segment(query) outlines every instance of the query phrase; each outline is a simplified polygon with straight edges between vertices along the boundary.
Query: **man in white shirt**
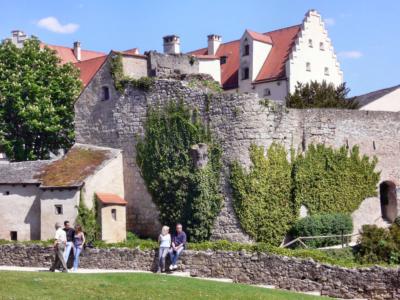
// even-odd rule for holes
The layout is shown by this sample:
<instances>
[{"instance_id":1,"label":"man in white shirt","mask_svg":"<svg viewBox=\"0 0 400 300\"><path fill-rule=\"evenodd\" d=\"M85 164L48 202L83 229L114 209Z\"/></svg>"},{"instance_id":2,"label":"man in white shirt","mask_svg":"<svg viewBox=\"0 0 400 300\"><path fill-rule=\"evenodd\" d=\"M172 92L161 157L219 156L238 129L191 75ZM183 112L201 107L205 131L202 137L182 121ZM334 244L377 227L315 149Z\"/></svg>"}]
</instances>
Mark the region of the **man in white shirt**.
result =
<instances>
[{"instance_id":1,"label":"man in white shirt","mask_svg":"<svg viewBox=\"0 0 400 300\"><path fill-rule=\"evenodd\" d=\"M68 272L66 264L64 258L64 252L67 240L66 235L66 233L62 228L61 224L57 222L55 225L55 230L56 228L54 247L55 253L55 257L54 262L51 268L50 269L51 272L53 272L61 267L60 264L61 264L63 269L62 272Z\"/></svg>"}]
</instances>

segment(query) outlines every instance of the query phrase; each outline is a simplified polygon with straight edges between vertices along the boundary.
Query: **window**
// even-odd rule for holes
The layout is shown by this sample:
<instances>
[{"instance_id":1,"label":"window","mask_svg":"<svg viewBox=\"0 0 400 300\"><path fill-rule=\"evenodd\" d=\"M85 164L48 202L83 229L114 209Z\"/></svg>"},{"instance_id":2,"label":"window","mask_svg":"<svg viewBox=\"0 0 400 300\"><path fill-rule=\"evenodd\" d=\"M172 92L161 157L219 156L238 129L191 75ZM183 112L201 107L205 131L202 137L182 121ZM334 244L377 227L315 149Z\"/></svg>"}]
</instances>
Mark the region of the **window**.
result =
<instances>
[{"instance_id":1,"label":"window","mask_svg":"<svg viewBox=\"0 0 400 300\"><path fill-rule=\"evenodd\" d=\"M115 221L117 220L117 213L116 209L112 209L111 212L112 219Z\"/></svg>"},{"instance_id":2,"label":"window","mask_svg":"<svg viewBox=\"0 0 400 300\"><path fill-rule=\"evenodd\" d=\"M326 67L324 69L324 75L329 76L329 69L330 68Z\"/></svg>"},{"instance_id":3,"label":"window","mask_svg":"<svg viewBox=\"0 0 400 300\"><path fill-rule=\"evenodd\" d=\"M269 88L265 88L267 89L264 89L264 96L270 96L271 94L271 92Z\"/></svg>"},{"instance_id":4,"label":"window","mask_svg":"<svg viewBox=\"0 0 400 300\"><path fill-rule=\"evenodd\" d=\"M326 50L324 48L324 43L322 42L320 42L320 50L322 51Z\"/></svg>"},{"instance_id":5,"label":"window","mask_svg":"<svg viewBox=\"0 0 400 300\"><path fill-rule=\"evenodd\" d=\"M242 69L242 80L250 79L249 78L249 69L250 68L246 67Z\"/></svg>"},{"instance_id":6,"label":"window","mask_svg":"<svg viewBox=\"0 0 400 300\"><path fill-rule=\"evenodd\" d=\"M6 195L6 196L10 195L10 191L6 191L2 193L4 194L2 195Z\"/></svg>"},{"instance_id":7,"label":"window","mask_svg":"<svg viewBox=\"0 0 400 300\"><path fill-rule=\"evenodd\" d=\"M63 206L61 205L55 205L55 214L58 215L63 215Z\"/></svg>"},{"instance_id":8,"label":"window","mask_svg":"<svg viewBox=\"0 0 400 300\"><path fill-rule=\"evenodd\" d=\"M220 63L221 65L226 63L227 59L227 56L221 56L220 61Z\"/></svg>"},{"instance_id":9,"label":"window","mask_svg":"<svg viewBox=\"0 0 400 300\"><path fill-rule=\"evenodd\" d=\"M312 63L308 62L306 64L306 71L310 72L311 70L311 64Z\"/></svg>"},{"instance_id":10,"label":"window","mask_svg":"<svg viewBox=\"0 0 400 300\"><path fill-rule=\"evenodd\" d=\"M18 240L17 231L11 231L10 234L10 239L13 241L17 241Z\"/></svg>"},{"instance_id":11,"label":"window","mask_svg":"<svg viewBox=\"0 0 400 300\"><path fill-rule=\"evenodd\" d=\"M309 39L308 42L308 46L311 48L313 48L313 43L312 39Z\"/></svg>"},{"instance_id":12,"label":"window","mask_svg":"<svg viewBox=\"0 0 400 300\"><path fill-rule=\"evenodd\" d=\"M245 44L243 50L243 56L248 56L249 54L249 49L250 51L249 44Z\"/></svg>"},{"instance_id":13,"label":"window","mask_svg":"<svg viewBox=\"0 0 400 300\"><path fill-rule=\"evenodd\" d=\"M110 98L110 92L108 87L107 86L103 86L101 92L101 100L104 101L109 100Z\"/></svg>"}]
</instances>

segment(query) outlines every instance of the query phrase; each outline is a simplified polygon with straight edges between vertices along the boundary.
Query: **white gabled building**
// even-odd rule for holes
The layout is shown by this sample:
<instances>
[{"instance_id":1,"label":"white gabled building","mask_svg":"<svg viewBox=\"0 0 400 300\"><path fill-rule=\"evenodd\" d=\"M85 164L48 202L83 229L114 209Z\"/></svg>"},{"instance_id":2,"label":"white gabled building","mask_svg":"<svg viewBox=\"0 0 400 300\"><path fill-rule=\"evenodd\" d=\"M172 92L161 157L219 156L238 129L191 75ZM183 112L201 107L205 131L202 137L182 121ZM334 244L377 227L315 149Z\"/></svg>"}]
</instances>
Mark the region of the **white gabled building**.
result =
<instances>
[{"instance_id":1,"label":"white gabled building","mask_svg":"<svg viewBox=\"0 0 400 300\"><path fill-rule=\"evenodd\" d=\"M385 111L400 112L400 84L395 86L391 87L371 92L361 95L355 97L355 101L359 102L360 110L377 111Z\"/></svg>"},{"instance_id":2,"label":"white gabled building","mask_svg":"<svg viewBox=\"0 0 400 300\"><path fill-rule=\"evenodd\" d=\"M258 33L247 29L240 39L225 43L221 43L221 37L216 35L208 35L208 47L190 52L194 56L203 57L209 55L220 57L221 83L225 91L256 92L259 96L282 102L288 94L294 92L297 82L308 82L312 80L321 82L324 80L337 86L343 83L343 74L341 70L330 39L321 16L314 10L309 10L301 24L264 33ZM205 74L212 72L204 69Z\"/></svg>"}]
</instances>

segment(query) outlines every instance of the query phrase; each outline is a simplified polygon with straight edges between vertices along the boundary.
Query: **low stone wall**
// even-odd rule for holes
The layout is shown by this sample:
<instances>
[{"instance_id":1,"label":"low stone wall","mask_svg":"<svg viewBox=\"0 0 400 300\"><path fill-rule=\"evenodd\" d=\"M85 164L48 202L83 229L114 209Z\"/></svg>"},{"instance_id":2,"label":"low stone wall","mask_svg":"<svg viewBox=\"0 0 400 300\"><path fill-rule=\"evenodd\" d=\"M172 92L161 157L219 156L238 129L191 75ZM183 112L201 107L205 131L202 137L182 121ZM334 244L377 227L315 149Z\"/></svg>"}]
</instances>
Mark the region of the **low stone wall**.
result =
<instances>
[{"instance_id":1,"label":"low stone wall","mask_svg":"<svg viewBox=\"0 0 400 300\"><path fill-rule=\"evenodd\" d=\"M181 259L180 269L198 277L230 278L237 282L255 284L273 285L278 288L304 292L311 291L319 291L323 295L334 297L347 298L390 299L400 299L400 269L391 269L379 267L356 269L350 269L320 264L310 260L303 260L269 254L251 254L244 252L218 251L194 251L186 250ZM111 249L87 249L82 253L81 262L81 268L123 269L132 269L152 271L156 265L156 251L143 251L136 249L115 248ZM43 247L35 245L15 245L0 245L0 265L26 266L37 267L50 267L53 257L52 247Z\"/></svg>"}]
</instances>

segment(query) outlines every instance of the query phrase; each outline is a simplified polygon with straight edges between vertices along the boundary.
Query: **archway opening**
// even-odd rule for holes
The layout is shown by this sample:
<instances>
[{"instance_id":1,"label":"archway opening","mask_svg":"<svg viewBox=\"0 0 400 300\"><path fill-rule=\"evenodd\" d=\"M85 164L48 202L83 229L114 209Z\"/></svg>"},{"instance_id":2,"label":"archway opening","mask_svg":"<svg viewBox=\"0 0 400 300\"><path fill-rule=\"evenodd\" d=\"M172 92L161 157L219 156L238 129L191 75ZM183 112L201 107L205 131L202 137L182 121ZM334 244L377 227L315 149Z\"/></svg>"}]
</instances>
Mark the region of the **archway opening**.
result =
<instances>
[{"instance_id":1,"label":"archway opening","mask_svg":"<svg viewBox=\"0 0 400 300\"><path fill-rule=\"evenodd\" d=\"M395 219L397 216L397 198L396 185L391 181L385 181L380 184L380 200L381 206L382 218L391 223L393 223Z\"/></svg>"}]
</instances>

